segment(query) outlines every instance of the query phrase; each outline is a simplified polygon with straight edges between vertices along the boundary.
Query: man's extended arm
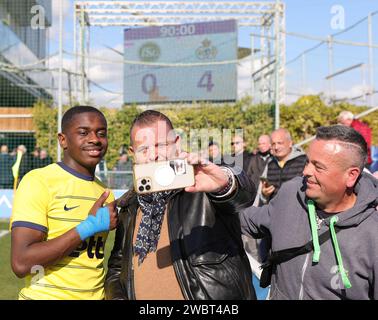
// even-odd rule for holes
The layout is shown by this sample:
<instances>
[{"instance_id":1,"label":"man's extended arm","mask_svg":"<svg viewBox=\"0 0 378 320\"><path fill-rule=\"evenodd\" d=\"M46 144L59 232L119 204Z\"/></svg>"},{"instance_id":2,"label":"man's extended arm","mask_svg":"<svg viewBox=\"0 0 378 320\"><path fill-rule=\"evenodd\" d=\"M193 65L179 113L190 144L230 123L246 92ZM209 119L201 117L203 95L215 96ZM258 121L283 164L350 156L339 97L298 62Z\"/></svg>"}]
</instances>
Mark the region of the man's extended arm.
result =
<instances>
[{"instance_id":1,"label":"man's extended arm","mask_svg":"<svg viewBox=\"0 0 378 320\"><path fill-rule=\"evenodd\" d=\"M188 192L207 192L213 204L220 212L230 214L239 213L242 226L242 231L244 234L251 235L255 237L263 237L266 233L270 226L270 206L256 207L252 207L256 193L256 188L245 172L239 169L227 168L232 171L237 183L236 190L227 197L215 197L216 193L223 189L227 186L228 176L220 167L212 163L202 159L190 153L187 157L189 163L195 165L195 186L184 188Z\"/></svg>"},{"instance_id":2,"label":"man's extended arm","mask_svg":"<svg viewBox=\"0 0 378 320\"><path fill-rule=\"evenodd\" d=\"M270 222L271 218L269 209L270 205L269 204L261 207L257 207L251 206L240 211L239 215L242 234L248 235L254 238L262 238L266 236L270 227Z\"/></svg>"},{"instance_id":3,"label":"man's extended arm","mask_svg":"<svg viewBox=\"0 0 378 320\"><path fill-rule=\"evenodd\" d=\"M231 174L235 180L235 188L233 192L227 196L223 196L221 195L217 196L213 193L209 193L209 197L213 204L218 208L220 212L224 213L233 214L238 212L243 209L252 205L256 194L256 187L244 171L240 169L236 169L227 167L229 174Z\"/></svg>"}]
</instances>

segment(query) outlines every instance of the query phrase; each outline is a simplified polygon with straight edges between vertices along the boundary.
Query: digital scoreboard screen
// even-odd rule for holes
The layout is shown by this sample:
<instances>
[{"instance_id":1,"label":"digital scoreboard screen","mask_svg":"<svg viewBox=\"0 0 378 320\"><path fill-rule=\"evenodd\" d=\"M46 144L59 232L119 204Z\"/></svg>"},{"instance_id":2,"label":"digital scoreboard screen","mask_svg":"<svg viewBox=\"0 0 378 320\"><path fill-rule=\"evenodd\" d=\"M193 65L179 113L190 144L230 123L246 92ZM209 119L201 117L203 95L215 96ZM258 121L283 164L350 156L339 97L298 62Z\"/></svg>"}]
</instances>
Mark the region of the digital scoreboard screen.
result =
<instances>
[{"instance_id":1,"label":"digital scoreboard screen","mask_svg":"<svg viewBox=\"0 0 378 320\"><path fill-rule=\"evenodd\" d=\"M137 28L125 30L124 35L124 55L125 59L124 72L124 103L129 104L136 103L138 104L180 102L209 101L218 102L235 101L237 96L237 74L236 63L210 64L216 62L237 60L237 25L236 20L221 21ZM139 63L128 63L135 60ZM160 64L162 65L152 65L151 63Z\"/></svg>"}]
</instances>

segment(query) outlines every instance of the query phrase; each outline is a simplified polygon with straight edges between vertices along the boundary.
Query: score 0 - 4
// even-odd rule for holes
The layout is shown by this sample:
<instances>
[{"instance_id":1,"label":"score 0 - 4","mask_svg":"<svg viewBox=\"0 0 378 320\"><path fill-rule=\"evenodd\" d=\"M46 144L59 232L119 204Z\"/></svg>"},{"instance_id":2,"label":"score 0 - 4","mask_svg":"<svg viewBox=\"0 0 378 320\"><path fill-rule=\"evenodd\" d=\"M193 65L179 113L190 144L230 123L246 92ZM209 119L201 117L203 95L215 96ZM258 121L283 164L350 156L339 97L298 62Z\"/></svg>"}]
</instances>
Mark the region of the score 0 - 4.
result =
<instances>
[{"instance_id":1,"label":"score 0 - 4","mask_svg":"<svg viewBox=\"0 0 378 320\"><path fill-rule=\"evenodd\" d=\"M141 88L143 92L144 93L148 95L155 92L158 88L158 82L156 74L151 73L147 73L142 77L141 84ZM215 85L213 82L212 71L208 70L206 70L197 81L197 88L204 89L206 89L206 92L212 92L212 90Z\"/></svg>"}]
</instances>

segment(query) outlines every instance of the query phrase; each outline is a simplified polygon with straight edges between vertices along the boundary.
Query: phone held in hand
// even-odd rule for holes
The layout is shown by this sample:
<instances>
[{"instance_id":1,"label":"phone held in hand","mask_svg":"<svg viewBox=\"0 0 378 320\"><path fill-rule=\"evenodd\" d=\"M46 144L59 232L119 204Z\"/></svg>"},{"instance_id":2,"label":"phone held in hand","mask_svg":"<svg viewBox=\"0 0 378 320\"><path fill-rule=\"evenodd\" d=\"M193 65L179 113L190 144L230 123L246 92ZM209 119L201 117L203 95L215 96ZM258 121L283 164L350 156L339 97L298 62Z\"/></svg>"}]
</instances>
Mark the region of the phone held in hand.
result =
<instances>
[{"instance_id":1,"label":"phone held in hand","mask_svg":"<svg viewBox=\"0 0 378 320\"><path fill-rule=\"evenodd\" d=\"M194 169L192 165L188 164L186 159L174 159L170 160L160 161L133 165L134 188L137 193L142 194L151 193L161 191L178 189L194 185L195 182L194 177Z\"/></svg>"},{"instance_id":2,"label":"phone held in hand","mask_svg":"<svg viewBox=\"0 0 378 320\"><path fill-rule=\"evenodd\" d=\"M264 184L265 184L266 187L269 187L271 185L268 180L267 177L262 177L264 176L260 177L260 181Z\"/></svg>"}]
</instances>

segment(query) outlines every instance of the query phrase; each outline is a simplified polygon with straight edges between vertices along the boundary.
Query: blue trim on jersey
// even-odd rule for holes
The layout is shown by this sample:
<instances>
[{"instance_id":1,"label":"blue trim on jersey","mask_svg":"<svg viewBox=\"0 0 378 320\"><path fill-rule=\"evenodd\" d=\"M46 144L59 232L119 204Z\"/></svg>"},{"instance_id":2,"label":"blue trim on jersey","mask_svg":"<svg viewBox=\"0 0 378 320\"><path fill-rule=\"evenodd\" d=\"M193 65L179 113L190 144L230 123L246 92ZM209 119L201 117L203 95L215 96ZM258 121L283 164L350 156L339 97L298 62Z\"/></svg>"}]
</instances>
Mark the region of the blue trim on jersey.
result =
<instances>
[{"instance_id":1,"label":"blue trim on jersey","mask_svg":"<svg viewBox=\"0 0 378 320\"><path fill-rule=\"evenodd\" d=\"M62 162L58 162L57 164L64 170L77 177L84 180L89 181L94 181L95 177L93 176L87 176L76 171L68 166Z\"/></svg>"},{"instance_id":2,"label":"blue trim on jersey","mask_svg":"<svg viewBox=\"0 0 378 320\"><path fill-rule=\"evenodd\" d=\"M13 228L18 227L24 227L32 229L46 233L47 233L48 230L47 227L37 224L31 222L23 221L16 221L12 223L12 228L11 228L13 231Z\"/></svg>"}]
</instances>

